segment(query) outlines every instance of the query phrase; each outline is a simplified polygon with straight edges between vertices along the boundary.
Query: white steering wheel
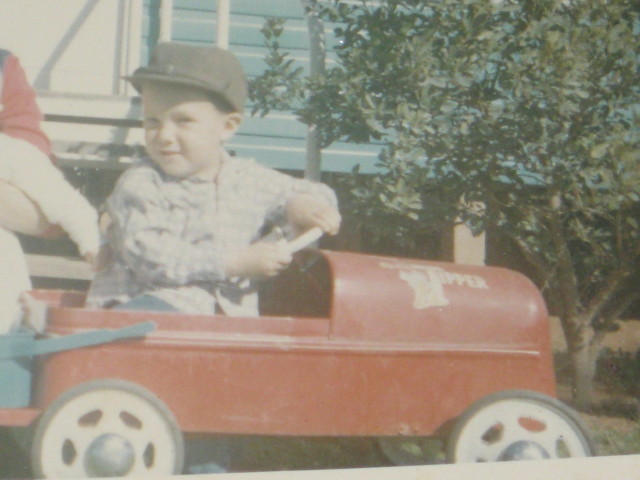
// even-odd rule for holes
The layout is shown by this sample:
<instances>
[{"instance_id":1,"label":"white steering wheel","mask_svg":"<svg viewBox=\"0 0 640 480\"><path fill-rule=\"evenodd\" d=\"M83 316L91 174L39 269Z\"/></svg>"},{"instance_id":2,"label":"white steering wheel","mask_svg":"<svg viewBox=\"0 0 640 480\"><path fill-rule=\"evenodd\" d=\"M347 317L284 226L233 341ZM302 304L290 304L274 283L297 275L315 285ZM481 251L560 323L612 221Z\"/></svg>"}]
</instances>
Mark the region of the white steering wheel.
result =
<instances>
[{"instance_id":1,"label":"white steering wheel","mask_svg":"<svg viewBox=\"0 0 640 480\"><path fill-rule=\"evenodd\" d=\"M319 239L324 233L322 229L318 227L313 227L304 233L295 238L288 242L287 247L290 253L292 254L310 245Z\"/></svg>"}]
</instances>

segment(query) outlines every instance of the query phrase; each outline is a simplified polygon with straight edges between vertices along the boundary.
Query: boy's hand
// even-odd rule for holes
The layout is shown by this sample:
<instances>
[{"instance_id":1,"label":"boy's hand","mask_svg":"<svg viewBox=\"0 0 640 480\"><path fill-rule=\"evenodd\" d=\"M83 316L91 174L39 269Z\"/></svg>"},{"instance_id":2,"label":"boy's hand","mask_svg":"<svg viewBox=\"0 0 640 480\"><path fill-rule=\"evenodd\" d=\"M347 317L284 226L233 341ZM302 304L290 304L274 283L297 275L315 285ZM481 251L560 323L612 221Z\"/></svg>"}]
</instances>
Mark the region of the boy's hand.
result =
<instances>
[{"instance_id":1,"label":"boy's hand","mask_svg":"<svg viewBox=\"0 0 640 480\"><path fill-rule=\"evenodd\" d=\"M319 227L326 233L330 235L334 235L338 233L340 227L341 219L340 213L334 208L308 194L300 194L292 198L287 204L287 215L289 222L293 224L298 230L305 231L313 227Z\"/></svg>"},{"instance_id":2,"label":"boy's hand","mask_svg":"<svg viewBox=\"0 0 640 480\"><path fill-rule=\"evenodd\" d=\"M92 272L99 272L108 266L112 259L112 250L108 244L104 244L96 251L87 252L84 256L90 267ZM99 231L101 235L105 235L112 221L111 216L105 212L99 216L98 225Z\"/></svg>"},{"instance_id":3,"label":"boy's hand","mask_svg":"<svg viewBox=\"0 0 640 480\"><path fill-rule=\"evenodd\" d=\"M266 242L257 242L231 256L227 262L225 267L225 271L228 277L235 277L237 276L255 278L267 278L275 276L288 267L292 260L292 256L288 249L286 241L282 240L274 243Z\"/></svg>"},{"instance_id":4,"label":"boy's hand","mask_svg":"<svg viewBox=\"0 0 640 480\"><path fill-rule=\"evenodd\" d=\"M84 254L84 258L87 263L88 263L90 268L93 272L97 271L98 256L98 252L88 252Z\"/></svg>"},{"instance_id":5,"label":"boy's hand","mask_svg":"<svg viewBox=\"0 0 640 480\"><path fill-rule=\"evenodd\" d=\"M85 261L88 263L92 272L98 272L102 270L110 263L111 259L111 249L107 245L103 245L97 252L87 252L84 256Z\"/></svg>"}]
</instances>

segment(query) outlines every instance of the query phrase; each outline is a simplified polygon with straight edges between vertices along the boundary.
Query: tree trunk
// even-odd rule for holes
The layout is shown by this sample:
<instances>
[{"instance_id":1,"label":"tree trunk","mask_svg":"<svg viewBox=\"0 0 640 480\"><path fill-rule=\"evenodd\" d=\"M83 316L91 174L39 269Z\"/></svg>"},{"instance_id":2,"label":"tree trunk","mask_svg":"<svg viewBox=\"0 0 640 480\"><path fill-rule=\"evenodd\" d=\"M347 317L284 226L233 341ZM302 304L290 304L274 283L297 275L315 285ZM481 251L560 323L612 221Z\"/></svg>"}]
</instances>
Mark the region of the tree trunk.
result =
<instances>
[{"instance_id":1,"label":"tree trunk","mask_svg":"<svg viewBox=\"0 0 640 480\"><path fill-rule=\"evenodd\" d=\"M585 347L570 353L572 361L573 373L573 399L577 407L581 409L588 409L593 401L595 373L595 359L591 353L592 349Z\"/></svg>"},{"instance_id":2,"label":"tree trunk","mask_svg":"<svg viewBox=\"0 0 640 480\"><path fill-rule=\"evenodd\" d=\"M583 409L588 409L593 402L594 398L594 385L595 381L596 365L599 343L587 319L579 318L572 322L573 326L568 328L563 324L569 354L571 359L573 388L573 400L578 408Z\"/></svg>"}]
</instances>

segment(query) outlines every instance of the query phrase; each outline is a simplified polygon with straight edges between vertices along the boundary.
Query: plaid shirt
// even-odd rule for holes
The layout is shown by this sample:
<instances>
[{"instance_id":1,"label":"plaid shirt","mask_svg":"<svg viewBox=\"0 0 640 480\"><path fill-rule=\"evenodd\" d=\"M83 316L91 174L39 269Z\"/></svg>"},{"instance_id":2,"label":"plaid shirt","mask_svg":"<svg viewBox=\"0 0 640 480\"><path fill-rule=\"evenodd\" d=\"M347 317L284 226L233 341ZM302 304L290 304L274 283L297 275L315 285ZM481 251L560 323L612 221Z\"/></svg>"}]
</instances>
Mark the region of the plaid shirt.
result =
<instances>
[{"instance_id":1,"label":"plaid shirt","mask_svg":"<svg viewBox=\"0 0 640 480\"><path fill-rule=\"evenodd\" d=\"M332 206L338 205L334 192L326 185L292 177L248 160L225 156L216 182L190 177L182 179L166 175L149 160L143 160L124 172L106 203L106 210L112 219L105 236L111 250L111 260L108 266L97 274L90 289L87 304L94 307L104 307L117 302L125 302L141 294L150 294L163 300L184 313L215 314L217 304L221 303L226 313L233 315L257 315L257 298L254 287L241 279L227 279L223 270L225 256L246 247L258 239L265 223L283 224L286 203L296 194L307 193L323 198Z\"/></svg>"}]
</instances>

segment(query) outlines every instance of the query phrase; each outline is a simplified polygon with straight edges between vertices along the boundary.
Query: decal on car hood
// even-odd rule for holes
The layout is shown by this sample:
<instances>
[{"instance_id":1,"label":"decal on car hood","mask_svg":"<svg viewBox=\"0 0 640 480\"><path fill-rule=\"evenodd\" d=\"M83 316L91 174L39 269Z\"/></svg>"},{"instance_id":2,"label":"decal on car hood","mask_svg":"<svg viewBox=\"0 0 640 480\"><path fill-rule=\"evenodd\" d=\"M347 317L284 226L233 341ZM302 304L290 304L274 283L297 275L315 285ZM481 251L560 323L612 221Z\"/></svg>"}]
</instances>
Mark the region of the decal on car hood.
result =
<instances>
[{"instance_id":1,"label":"decal on car hood","mask_svg":"<svg viewBox=\"0 0 640 480\"><path fill-rule=\"evenodd\" d=\"M452 272L440 267L430 266L408 263L383 262L379 264L381 268L399 270L399 278L408 284L414 294L413 307L417 309L446 306L450 303L445 293L444 285L453 285L477 289L489 289L488 284L482 276Z\"/></svg>"}]
</instances>

